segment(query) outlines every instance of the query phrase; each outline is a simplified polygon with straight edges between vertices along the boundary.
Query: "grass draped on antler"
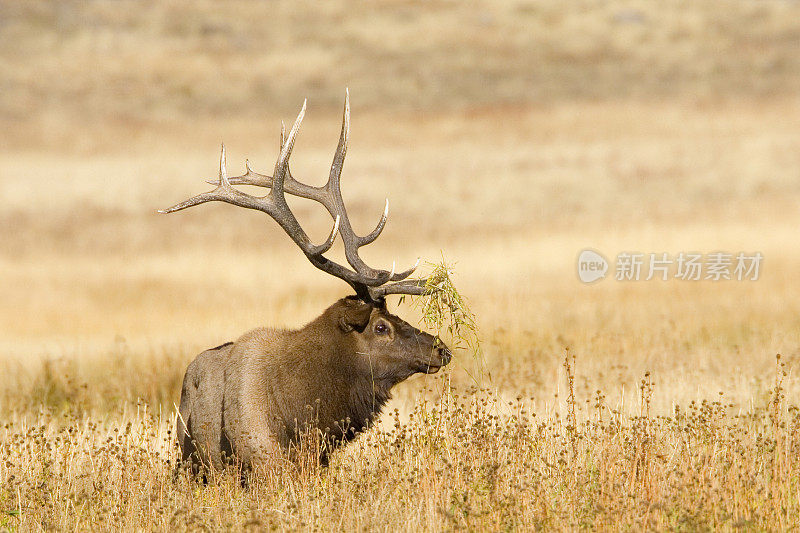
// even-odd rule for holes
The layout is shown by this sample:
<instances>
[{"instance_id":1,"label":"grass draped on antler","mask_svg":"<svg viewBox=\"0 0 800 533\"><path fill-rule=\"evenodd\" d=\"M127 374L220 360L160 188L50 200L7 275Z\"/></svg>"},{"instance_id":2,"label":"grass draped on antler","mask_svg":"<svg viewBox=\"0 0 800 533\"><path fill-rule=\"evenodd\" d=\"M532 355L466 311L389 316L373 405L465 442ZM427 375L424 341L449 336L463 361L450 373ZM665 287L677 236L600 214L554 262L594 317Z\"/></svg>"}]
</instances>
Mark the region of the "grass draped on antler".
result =
<instances>
[{"instance_id":1,"label":"grass draped on antler","mask_svg":"<svg viewBox=\"0 0 800 533\"><path fill-rule=\"evenodd\" d=\"M476 318L467 301L457 289L452 278L455 272L454 265L447 263L443 255L439 263L425 262L422 267L430 270L426 280L424 294L417 296L409 296L411 305L420 311L422 324L428 329L436 330L439 337L446 336L452 349L468 351L474 358L480 370L481 377L487 374ZM399 302L403 302L406 296L402 296Z\"/></svg>"}]
</instances>

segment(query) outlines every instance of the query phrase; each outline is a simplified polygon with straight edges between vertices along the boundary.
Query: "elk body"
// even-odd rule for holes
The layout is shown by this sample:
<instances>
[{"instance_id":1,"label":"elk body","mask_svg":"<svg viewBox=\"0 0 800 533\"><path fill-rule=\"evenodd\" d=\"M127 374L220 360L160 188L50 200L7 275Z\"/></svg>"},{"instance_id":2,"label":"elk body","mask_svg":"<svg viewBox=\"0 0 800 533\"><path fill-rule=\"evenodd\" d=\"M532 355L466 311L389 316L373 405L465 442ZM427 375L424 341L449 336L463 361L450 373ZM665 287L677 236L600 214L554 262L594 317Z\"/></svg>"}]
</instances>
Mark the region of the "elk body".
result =
<instances>
[{"instance_id":1,"label":"elk body","mask_svg":"<svg viewBox=\"0 0 800 533\"><path fill-rule=\"evenodd\" d=\"M232 461L247 468L270 467L296 450L309 429L324 438L317 454L324 465L330 450L353 439L361 431L369 427L390 397L390 388L416 373L434 373L451 361L451 351L435 337L412 326L386 310L385 295L392 294L421 295L426 289L426 279L408 279L417 266L401 273L371 268L359 258L358 249L376 240L388 217L388 204L375 230L362 237L353 232L341 195L340 178L349 132L349 99L346 94L342 130L327 184L317 188L294 180L287 164L305 111L305 103L288 135L281 131L280 154L272 177L256 173L249 168L243 176L228 178L223 145L217 188L162 211L169 213L211 201L220 201L264 212L277 221L314 266L348 283L356 294L338 300L314 320L299 330L261 328L248 332L237 340L201 353L187 368L183 383L177 428L182 461L198 472L206 468L220 468ZM286 203L285 193L318 201L334 218L333 229L324 243L313 245ZM349 268L324 257L340 234ZM252 196L235 189L232 185L253 185L271 189L265 197Z\"/></svg>"}]
</instances>

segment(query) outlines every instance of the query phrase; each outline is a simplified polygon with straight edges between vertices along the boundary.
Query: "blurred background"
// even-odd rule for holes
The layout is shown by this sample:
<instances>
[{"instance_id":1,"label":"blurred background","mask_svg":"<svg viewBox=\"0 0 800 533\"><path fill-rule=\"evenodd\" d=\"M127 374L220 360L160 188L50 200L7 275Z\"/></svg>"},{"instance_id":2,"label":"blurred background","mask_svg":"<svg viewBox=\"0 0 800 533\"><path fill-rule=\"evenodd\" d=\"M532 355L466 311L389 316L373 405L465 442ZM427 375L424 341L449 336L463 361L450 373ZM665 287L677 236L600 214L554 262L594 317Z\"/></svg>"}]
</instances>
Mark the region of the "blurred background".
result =
<instances>
[{"instance_id":1,"label":"blurred background","mask_svg":"<svg viewBox=\"0 0 800 533\"><path fill-rule=\"evenodd\" d=\"M778 351L791 366L800 352L800 250L796 245L800 208L800 3L788 0L674 1L339 1L24 1L0 1L0 359L16 368L43 360L118 361L139 358L159 372L168 353L178 375L195 352L231 339L258 325L301 326L349 289L311 266L272 220L260 213L214 204L167 216L156 211L209 188L203 181L216 176L220 142L226 143L229 174L240 174L248 157L256 171L271 173L277 153L281 120L291 124L306 97L309 107L292 159L294 177L315 185L324 183L338 137L345 87L350 89L352 112L350 145L343 175L344 195L357 231L372 229L388 196L392 207L384 235L361 255L376 268L444 258L455 263L456 281L477 314L493 384L509 393L552 394L567 346L578 355L578 380L587 391L598 384L623 394L648 369L668 391L659 405L725 389L742 402L764 392ZM762 279L754 282L578 282L575 257L588 246L613 259L620 252L763 252ZM316 241L325 237L331 220L318 205L298 200L291 204ZM466 353L453 368L453 381L474 361ZM414 311L403 304L398 313L413 320Z\"/></svg>"}]
</instances>

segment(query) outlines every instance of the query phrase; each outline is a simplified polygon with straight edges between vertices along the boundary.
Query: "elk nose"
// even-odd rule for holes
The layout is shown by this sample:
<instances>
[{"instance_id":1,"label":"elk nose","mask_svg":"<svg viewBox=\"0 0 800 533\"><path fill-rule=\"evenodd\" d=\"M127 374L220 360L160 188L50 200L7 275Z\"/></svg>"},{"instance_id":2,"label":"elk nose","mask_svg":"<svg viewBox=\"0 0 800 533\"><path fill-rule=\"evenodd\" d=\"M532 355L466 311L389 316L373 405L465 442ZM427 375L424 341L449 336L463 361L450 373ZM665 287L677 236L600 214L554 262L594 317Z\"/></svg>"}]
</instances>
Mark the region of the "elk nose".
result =
<instances>
[{"instance_id":1,"label":"elk nose","mask_svg":"<svg viewBox=\"0 0 800 533\"><path fill-rule=\"evenodd\" d=\"M452 352L445 346L436 348L437 355L439 356L444 366L449 363L452 357Z\"/></svg>"}]
</instances>

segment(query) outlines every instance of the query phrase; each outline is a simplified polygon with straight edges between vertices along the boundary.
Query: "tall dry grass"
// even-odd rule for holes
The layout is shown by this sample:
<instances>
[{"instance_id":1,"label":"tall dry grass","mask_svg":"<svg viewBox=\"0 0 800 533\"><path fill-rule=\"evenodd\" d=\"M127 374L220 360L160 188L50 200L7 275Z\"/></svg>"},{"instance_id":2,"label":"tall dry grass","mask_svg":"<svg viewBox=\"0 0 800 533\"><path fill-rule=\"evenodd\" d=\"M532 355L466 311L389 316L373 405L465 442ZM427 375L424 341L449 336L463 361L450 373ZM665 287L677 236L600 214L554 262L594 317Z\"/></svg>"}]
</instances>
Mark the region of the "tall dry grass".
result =
<instances>
[{"instance_id":1,"label":"tall dry grass","mask_svg":"<svg viewBox=\"0 0 800 533\"><path fill-rule=\"evenodd\" d=\"M505 402L487 389L454 390L448 375L435 379L424 391L437 399L417 399L405 420L395 408L384 427L366 433L325 468L311 462L251 478L248 488L242 489L237 472L216 472L205 486L174 472L176 455L172 412L150 409L143 403L117 414L91 415L48 409L4 422L0 447L0 523L13 529L118 530L380 529L406 531L452 529L584 529L627 530L790 529L800 518L797 495L800 419L797 405L785 402L788 381L783 363L778 358L773 382L764 401L745 411L733 412L724 393L674 408L669 414L655 415L650 402L660 389L649 372L640 377L636 404L625 409L610 403L602 389L584 397L576 391L576 356L566 353L563 392L540 405L521 395Z\"/></svg>"}]
</instances>

